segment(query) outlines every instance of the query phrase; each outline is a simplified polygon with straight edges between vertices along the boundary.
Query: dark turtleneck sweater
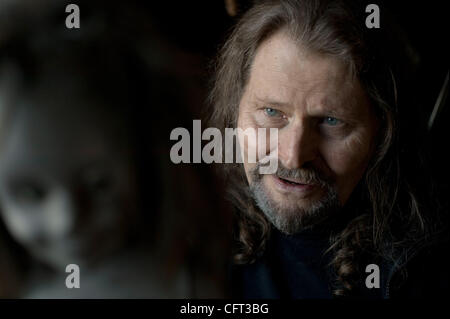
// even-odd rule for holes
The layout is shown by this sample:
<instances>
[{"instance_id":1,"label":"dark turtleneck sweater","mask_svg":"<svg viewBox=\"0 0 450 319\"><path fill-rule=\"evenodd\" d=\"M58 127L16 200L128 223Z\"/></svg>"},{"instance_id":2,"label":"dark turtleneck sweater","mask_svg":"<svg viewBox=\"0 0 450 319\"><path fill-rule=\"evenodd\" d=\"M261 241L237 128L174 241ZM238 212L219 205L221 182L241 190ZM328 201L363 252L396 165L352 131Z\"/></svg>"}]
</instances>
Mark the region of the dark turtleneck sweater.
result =
<instances>
[{"instance_id":1,"label":"dark turtleneck sweater","mask_svg":"<svg viewBox=\"0 0 450 319\"><path fill-rule=\"evenodd\" d=\"M330 281L327 264L331 261L329 254L323 255L328 246L328 237L322 233L310 231L306 231L293 235L286 235L274 229L264 255L252 264L237 266L233 269L233 297L250 299L269 298L292 298L296 299L311 298L331 298Z\"/></svg>"},{"instance_id":2,"label":"dark turtleneck sweater","mask_svg":"<svg viewBox=\"0 0 450 319\"><path fill-rule=\"evenodd\" d=\"M342 214L329 219L326 223L312 229L305 230L293 235L284 234L272 227L271 235L264 254L253 263L233 266L232 271L232 293L234 298L257 299L261 298L276 299L280 298L295 299L328 299L333 298L332 291L337 276L330 265L334 252L325 253L330 246L330 235L332 231L341 230L352 216ZM382 294L381 289L366 289L363 279L356 298L380 298Z\"/></svg>"}]
</instances>

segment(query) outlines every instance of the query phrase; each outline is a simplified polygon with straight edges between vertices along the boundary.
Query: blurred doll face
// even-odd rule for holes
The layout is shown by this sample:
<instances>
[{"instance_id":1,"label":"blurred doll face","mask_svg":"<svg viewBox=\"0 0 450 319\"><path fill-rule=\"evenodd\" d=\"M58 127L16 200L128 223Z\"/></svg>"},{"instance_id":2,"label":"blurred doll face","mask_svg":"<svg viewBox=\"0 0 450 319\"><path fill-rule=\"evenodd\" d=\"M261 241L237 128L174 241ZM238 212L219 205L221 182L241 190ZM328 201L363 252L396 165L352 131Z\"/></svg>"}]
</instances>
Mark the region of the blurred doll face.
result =
<instances>
[{"instance_id":1,"label":"blurred doll face","mask_svg":"<svg viewBox=\"0 0 450 319\"><path fill-rule=\"evenodd\" d=\"M62 90L45 88L41 83L41 87L15 101L13 114L1 136L0 151L0 211L7 227L14 238L28 250L35 258L57 270L64 271L67 264L89 265L121 247L135 214L135 177L129 151L116 140L124 135L120 131L120 122L106 112L95 111L98 104L93 99L79 94L69 95Z\"/></svg>"}]
</instances>

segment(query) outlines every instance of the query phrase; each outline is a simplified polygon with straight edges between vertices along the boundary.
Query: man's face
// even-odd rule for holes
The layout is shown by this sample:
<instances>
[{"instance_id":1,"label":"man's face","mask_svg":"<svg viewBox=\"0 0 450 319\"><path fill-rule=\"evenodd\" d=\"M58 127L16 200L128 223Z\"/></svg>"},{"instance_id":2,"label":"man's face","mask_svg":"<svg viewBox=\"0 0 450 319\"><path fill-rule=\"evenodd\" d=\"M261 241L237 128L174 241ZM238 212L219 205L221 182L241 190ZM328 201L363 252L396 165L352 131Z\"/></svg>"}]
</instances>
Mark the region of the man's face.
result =
<instances>
[{"instance_id":1,"label":"man's face","mask_svg":"<svg viewBox=\"0 0 450 319\"><path fill-rule=\"evenodd\" d=\"M249 80L239 106L238 127L243 129L252 128L278 128L278 172L270 175L259 175L258 164L249 163L247 159L248 142L243 144L244 167L253 195L259 207L276 227L286 233L295 233L324 219L338 208L344 205L364 173L373 152L377 127L377 122L366 96L357 79L353 78L343 62L334 58L306 51L293 41L285 31L279 31L262 43L258 49L251 68Z\"/></svg>"}]
</instances>

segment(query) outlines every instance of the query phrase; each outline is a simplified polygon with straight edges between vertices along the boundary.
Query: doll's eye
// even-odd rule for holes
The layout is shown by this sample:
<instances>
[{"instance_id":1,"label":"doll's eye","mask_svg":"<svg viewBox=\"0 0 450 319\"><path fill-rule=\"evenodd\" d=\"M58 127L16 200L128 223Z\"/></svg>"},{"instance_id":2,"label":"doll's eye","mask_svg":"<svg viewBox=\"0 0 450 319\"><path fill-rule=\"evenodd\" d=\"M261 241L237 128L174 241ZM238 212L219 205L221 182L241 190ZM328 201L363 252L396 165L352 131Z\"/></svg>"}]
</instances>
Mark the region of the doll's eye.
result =
<instances>
[{"instance_id":1,"label":"doll's eye","mask_svg":"<svg viewBox=\"0 0 450 319\"><path fill-rule=\"evenodd\" d=\"M22 204L37 204L43 201L46 197L47 193L46 189L42 186L36 183L32 182L21 182L16 184L12 188L12 195L16 201Z\"/></svg>"}]
</instances>

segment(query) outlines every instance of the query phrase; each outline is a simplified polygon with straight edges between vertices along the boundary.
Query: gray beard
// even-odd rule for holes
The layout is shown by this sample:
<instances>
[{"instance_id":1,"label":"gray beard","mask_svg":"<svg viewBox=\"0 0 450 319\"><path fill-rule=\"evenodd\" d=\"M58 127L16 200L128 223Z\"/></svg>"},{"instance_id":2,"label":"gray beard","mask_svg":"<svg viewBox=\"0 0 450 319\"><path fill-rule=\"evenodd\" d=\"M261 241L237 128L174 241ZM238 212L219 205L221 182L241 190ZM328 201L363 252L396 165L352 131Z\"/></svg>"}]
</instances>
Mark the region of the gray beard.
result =
<instances>
[{"instance_id":1,"label":"gray beard","mask_svg":"<svg viewBox=\"0 0 450 319\"><path fill-rule=\"evenodd\" d=\"M308 181L314 181L320 185L325 191L325 195L320 199L310 205L306 210L298 207L288 209L284 208L272 199L268 193L262 181L262 176L258 172L258 167L250 172L252 179L250 187L250 192L254 200L266 217L278 230L286 234L294 234L317 225L326 220L336 212L341 207L338 198L337 193L330 183L319 176L316 171L310 171L305 173L301 170L288 170L279 165L279 170L275 175L287 177L295 177L302 176Z\"/></svg>"}]
</instances>

